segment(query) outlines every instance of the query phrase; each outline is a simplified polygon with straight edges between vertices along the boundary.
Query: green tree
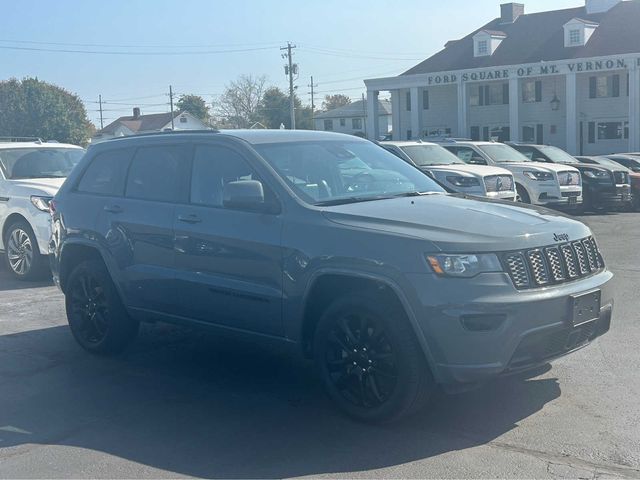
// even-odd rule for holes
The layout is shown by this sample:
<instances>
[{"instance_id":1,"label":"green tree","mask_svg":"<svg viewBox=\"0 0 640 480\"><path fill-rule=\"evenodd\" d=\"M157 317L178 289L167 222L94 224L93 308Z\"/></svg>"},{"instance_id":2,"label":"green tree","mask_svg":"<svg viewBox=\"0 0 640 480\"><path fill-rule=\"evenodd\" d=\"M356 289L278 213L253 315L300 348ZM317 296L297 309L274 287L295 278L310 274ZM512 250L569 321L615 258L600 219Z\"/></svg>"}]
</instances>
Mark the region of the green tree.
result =
<instances>
[{"instance_id":1,"label":"green tree","mask_svg":"<svg viewBox=\"0 0 640 480\"><path fill-rule=\"evenodd\" d=\"M343 106L347 105L351 103L351 99L347 96L342 94L335 94L333 95L326 95L322 104L322 108L326 111L332 110L337 108Z\"/></svg>"},{"instance_id":2,"label":"green tree","mask_svg":"<svg viewBox=\"0 0 640 480\"><path fill-rule=\"evenodd\" d=\"M289 95L276 87L269 87L265 91L259 106L258 113L262 124L269 128L278 129L282 123L288 130L291 126L290 104ZM313 129L312 113L310 107L302 106L302 103L298 97L294 95L294 106L296 114L296 129Z\"/></svg>"},{"instance_id":3,"label":"green tree","mask_svg":"<svg viewBox=\"0 0 640 480\"><path fill-rule=\"evenodd\" d=\"M178 110L189 113L201 120L205 122L209 120L209 108L204 100L201 96L189 94L181 95L176 104Z\"/></svg>"},{"instance_id":4,"label":"green tree","mask_svg":"<svg viewBox=\"0 0 640 480\"><path fill-rule=\"evenodd\" d=\"M55 140L66 143L85 145L95 129L88 119L86 110L79 97L57 86L41 81L36 78L26 78L21 81L16 79L11 79L0 82L0 136L32 136L41 138L45 140Z\"/></svg>"}]
</instances>

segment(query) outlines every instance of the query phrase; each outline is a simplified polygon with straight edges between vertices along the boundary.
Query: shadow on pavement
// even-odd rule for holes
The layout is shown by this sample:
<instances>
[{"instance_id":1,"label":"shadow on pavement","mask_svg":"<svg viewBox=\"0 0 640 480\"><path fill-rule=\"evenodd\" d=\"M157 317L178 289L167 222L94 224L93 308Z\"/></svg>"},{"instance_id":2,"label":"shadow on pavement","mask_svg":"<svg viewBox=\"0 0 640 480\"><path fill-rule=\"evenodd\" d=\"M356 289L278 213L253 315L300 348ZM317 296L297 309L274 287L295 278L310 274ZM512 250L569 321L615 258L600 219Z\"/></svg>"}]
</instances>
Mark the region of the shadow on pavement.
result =
<instances>
[{"instance_id":1,"label":"shadow on pavement","mask_svg":"<svg viewBox=\"0 0 640 480\"><path fill-rule=\"evenodd\" d=\"M0 257L0 263L2 263L0 267L0 291L19 290L52 286L54 285L52 279L48 278L38 281L20 281L15 278L7 271L7 267L3 264L3 259Z\"/></svg>"},{"instance_id":2,"label":"shadow on pavement","mask_svg":"<svg viewBox=\"0 0 640 480\"><path fill-rule=\"evenodd\" d=\"M415 418L391 425L373 426L355 423L339 414L325 397L310 364L295 360L286 352L268 350L236 341L216 339L206 333L158 325L145 327L137 344L128 352L118 358L103 358L87 355L76 346L66 326L0 336L0 447L52 444L67 445L102 452L181 475L234 478L284 477L361 471L391 466L488 443L560 396L560 387L555 379L505 378L480 390L450 397L437 394L429 410Z\"/></svg>"}]
</instances>

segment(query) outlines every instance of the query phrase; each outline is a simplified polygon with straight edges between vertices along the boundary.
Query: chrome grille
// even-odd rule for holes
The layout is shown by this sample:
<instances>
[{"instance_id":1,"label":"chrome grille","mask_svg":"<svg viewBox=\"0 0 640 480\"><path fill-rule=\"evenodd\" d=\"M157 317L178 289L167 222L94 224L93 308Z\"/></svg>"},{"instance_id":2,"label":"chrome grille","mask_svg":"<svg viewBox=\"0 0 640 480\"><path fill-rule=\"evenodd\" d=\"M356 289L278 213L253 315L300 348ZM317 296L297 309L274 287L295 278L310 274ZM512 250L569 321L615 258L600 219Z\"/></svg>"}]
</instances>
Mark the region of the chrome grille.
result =
<instances>
[{"instance_id":1,"label":"chrome grille","mask_svg":"<svg viewBox=\"0 0 640 480\"><path fill-rule=\"evenodd\" d=\"M537 248L524 251L512 252L502 255L502 260L506 270L509 274L517 289L522 289L547 286L547 285L564 283L596 273L604 268L604 262L595 241L591 236L580 241L542 248Z\"/></svg>"},{"instance_id":2,"label":"chrome grille","mask_svg":"<svg viewBox=\"0 0 640 480\"><path fill-rule=\"evenodd\" d=\"M629 176L627 172L621 171L613 171L614 175L615 183L619 185L620 184L629 184Z\"/></svg>"},{"instance_id":3,"label":"chrome grille","mask_svg":"<svg viewBox=\"0 0 640 480\"><path fill-rule=\"evenodd\" d=\"M574 185L580 185L580 173L571 171L564 171L558 173L559 184L563 186Z\"/></svg>"},{"instance_id":4,"label":"chrome grille","mask_svg":"<svg viewBox=\"0 0 640 480\"><path fill-rule=\"evenodd\" d=\"M484 178L485 187L487 192L495 192L508 191L513 190L514 182L512 176L508 175L492 175Z\"/></svg>"}]
</instances>

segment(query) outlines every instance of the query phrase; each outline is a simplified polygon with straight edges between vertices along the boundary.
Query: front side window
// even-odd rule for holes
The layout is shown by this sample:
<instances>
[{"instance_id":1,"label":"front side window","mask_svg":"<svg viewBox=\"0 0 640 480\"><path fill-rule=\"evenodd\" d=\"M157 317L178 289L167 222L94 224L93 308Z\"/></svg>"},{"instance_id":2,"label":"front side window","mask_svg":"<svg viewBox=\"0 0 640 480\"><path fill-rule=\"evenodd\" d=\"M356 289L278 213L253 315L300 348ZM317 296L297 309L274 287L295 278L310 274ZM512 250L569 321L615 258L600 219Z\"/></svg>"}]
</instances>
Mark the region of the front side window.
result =
<instances>
[{"instance_id":1,"label":"front side window","mask_svg":"<svg viewBox=\"0 0 640 480\"><path fill-rule=\"evenodd\" d=\"M246 180L259 180L253 170L240 154L229 148L211 145L196 146L193 162L190 195L190 202L197 205L223 207L223 192L226 185L231 182Z\"/></svg>"},{"instance_id":2,"label":"front side window","mask_svg":"<svg viewBox=\"0 0 640 480\"><path fill-rule=\"evenodd\" d=\"M292 142L257 145L253 146L278 174L303 201L314 205L348 203L381 199L420 193L444 193L443 189L427 176L390 152L369 142L343 140L335 141L322 141Z\"/></svg>"},{"instance_id":3,"label":"front side window","mask_svg":"<svg viewBox=\"0 0 640 480\"><path fill-rule=\"evenodd\" d=\"M93 159L83 175L76 189L80 192L102 195L117 195L121 196L124 192L125 179L132 153L132 149L118 149L99 154Z\"/></svg>"},{"instance_id":4,"label":"front side window","mask_svg":"<svg viewBox=\"0 0 640 480\"><path fill-rule=\"evenodd\" d=\"M153 147L143 147L138 149L132 161L128 175L125 196L132 198L146 200L172 202L178 200L179 195L181 174L187 166L186 148L179 146L155 146Z\"/></svg>"},{"instance_id":5,"label":"front side window","mask_svg":"<svg viewBox=\"0 0 640 480\"><path fill-rule=\"evenodd\" d=\"M66 178L74 167L84 155L84 150L80 149L62 148L39 148L23 148L7 149L0 150L0 168L7 179L15 180L20 179L51 178Z\"/></svg>"}]
</instances>

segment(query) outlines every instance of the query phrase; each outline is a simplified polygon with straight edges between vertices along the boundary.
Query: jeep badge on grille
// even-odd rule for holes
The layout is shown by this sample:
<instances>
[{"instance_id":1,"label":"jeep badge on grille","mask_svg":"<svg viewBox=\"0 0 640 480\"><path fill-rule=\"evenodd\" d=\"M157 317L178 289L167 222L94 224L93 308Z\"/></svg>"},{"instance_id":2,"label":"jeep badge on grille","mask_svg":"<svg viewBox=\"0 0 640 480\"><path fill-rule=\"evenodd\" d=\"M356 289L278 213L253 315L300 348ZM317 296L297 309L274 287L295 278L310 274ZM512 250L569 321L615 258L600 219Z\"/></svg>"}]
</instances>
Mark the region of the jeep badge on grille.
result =
<instances>
[{"instance_id":1,"label":"jeep badge on grille","mask_svg":"<svg viewBox=\"0 0 640 480\"><path fill-rule=\"evenodd\" d=\"M565 242L569 241L569 235L565 233L560 233L562 234L554 234L554 241L559 242Z\"/></svg>"}]
</instances>

